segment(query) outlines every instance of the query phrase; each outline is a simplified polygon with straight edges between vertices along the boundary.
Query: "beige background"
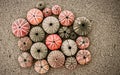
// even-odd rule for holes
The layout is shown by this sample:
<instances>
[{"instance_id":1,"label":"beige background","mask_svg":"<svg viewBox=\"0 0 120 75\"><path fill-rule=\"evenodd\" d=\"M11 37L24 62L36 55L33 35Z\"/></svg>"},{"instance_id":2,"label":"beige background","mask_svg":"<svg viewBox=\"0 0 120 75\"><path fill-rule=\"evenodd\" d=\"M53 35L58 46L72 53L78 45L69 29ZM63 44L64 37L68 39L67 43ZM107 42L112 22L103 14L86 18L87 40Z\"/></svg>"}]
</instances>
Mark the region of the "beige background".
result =
<instances>
[{"instance_id":1,"label":"beige background","mask_svg":"<svg viewBox=\"0 0 120 75\"><path fill-rule=\"evenodd\" d=\"M77 17L85 16L86 17L92 20L93 20L93 24L92 31L89 35L91 42L89 49L92 55L92 61L87 65L83 66L79 65L75 70L70 71L64 68L54 69L50 69L48 73L44 75L120 75L120 0L43 0L47 3L47 7L51 7L53 5L57 4L61 6L63 10L64 9L71 10L75 15ZM38 1L39 0L0 0L0 75L37 75L39 74L34 71L33 67L28 69L24 69L19 66L17 59L18 55L22 52L18 49L17 44L18 38L14 37L11 32L11 23L16 19L22 17L24 18L26 16L26 12L30 9L34 7Z\"/></svg>"}]
</instances>

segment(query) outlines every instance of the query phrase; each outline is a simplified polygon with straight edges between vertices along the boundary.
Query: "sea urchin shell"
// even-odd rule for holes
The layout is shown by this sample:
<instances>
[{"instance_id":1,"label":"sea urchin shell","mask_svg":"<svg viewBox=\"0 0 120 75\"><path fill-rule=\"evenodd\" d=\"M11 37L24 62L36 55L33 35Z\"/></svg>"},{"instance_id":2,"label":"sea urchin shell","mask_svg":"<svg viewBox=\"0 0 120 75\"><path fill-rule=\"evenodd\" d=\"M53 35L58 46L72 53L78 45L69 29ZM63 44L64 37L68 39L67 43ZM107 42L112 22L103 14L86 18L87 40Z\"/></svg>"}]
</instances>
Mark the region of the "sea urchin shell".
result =
<instances>
[{"instance_id":1,"label":"sea urchin shell","mask_svg":"<svg viewBox=\"0 0 120 75\"><path fill-rule=\"evenodd\" d=\"M52 13L55 15L59 15L60 14L62 9L61 8L59 5L54 5L52 8Z\"/></svg>"},{"instance_id":2,"label":"sea urchin shell","mask_svg":"<svg viewBox=\"0 0 120 75\"><path fill-rule=\"evenodd\" d=\"M43 1L39 1L36 5L37 8L41 10L45 8L45 2Z\"/></svg>"}]
</instances>

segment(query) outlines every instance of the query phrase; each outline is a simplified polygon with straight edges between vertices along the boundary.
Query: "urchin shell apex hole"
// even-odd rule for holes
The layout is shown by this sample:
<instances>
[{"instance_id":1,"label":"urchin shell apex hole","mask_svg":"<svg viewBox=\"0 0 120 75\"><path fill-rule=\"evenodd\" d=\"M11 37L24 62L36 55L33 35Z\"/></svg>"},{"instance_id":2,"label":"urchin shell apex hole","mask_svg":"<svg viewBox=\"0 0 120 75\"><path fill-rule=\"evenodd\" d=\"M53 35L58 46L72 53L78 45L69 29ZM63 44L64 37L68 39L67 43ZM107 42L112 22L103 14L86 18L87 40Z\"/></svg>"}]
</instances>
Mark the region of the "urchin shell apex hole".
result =
<instances>
[{"instance_id":1,"label":"urchin shell apex hole","mask_svg":"<svg viewBox=\"0 0 120 75\"><path fill-rule=\"evenodd\" d=\"M43 66L39 66L42 68L43 68Z\"/></svg>"},{"instance_id":2,"label":"urchin shell apex hole","mask_svg":"<svg viewBox=\"0 0 120 75\"><path fill-rule=\"evenodd\" d=\"M71 46L67 47L70 49L71 49Z\"/></svg>"},{"instance_id":3,"label":"urchin shell apex hole","mask_svg":"<svg viewBox=\"0 0 120 75\"><path fill-rule=\"evenodd\" d=\"M21 28L21 26L18 27Z\"/></svg>"},{"instance_id":4,"label":"urchin shell apex hole","mask_svg":"<svg viewBox=\"0 0 120 75\"><path fill-rule=\"evenodd\" d=\"M35 33L36 36L38 36L38 33Z\"/></svg>"},{"instance_id":5,"label":"urchin shell apex hole","mask_svg":"<svg viewBox=\"0 0 120 75\"><path fill-rule=\"evenodd\" d=\"M66 31L63 32L66 33Z\"/></svg>"},{"instance_id":6,"label":"urchin shell apex hole","mask_svg":"<svg viewBox=\"0 0 120 75\"><path fill-rule=\"evenodd\" d=\"M24 45L27 45L25 44L27 43L23 42Z\"/></svg>"},{"instance_id":7,"label":"urchin shell apex hole","mask_svg":"<svg viewBox=\"0 0 120 75\"><path fill-rule=\"evenodd\" d=\"M54 24L52 23L48 24L51 26Z\"/></svg>"},{"instance_id":8,"label":"urchin shell apex hole","mask_svg":"<svg viewBox=\"0 0 120 75\"><path fill-rule=\"evenodd\" d=\"M39 54L40 50L40 49L38 49L37 51Z\"/></svg>"},{"instance_id":9,"label":"urchin shell apex hole","mask_svg":"<svg viewBox=\"0 0 120 75\"><path fill-rule=\"evenodd\" d=\"M35 17L35 15L32 16Z\"/></svg>"},{"instance_id":10,"label":"urchin shell apex hole","mask_svg":"<svg viewBox=\"0 0 120 75\"><path fill-rule=\"evenodd\" d=\"M42 4L39 4L39 6L42 6Z\"/></svg>"},{"instance_id":11,"label":"urchin shell apex hole","mask_svg":"<svg viewBox=\"0 0 120 75\"><path fill-rule=\"evenodd\" d=\"M85 24L84 23L80 24L83 26L81 27L85 27Z\"/></svg>"},{"instance_id":12,"label":"urchin shell apex hole","mask_svg":"<svg viewBox=\"0 0 120 75\"><path fill-rule=\"evenodd\" d=\"M67 19L70 17L66 16L66 20Z\"/></svg>"},{"instance_id":13,"label":"urchin shell apex hole","mask_svg":"<svg viewBox=\"0 0 120 75\"><path fill-rule=\"evenodd\" d=\"M84 59L87 59L85 58L87 57L83 56Z\"/></svg>"},{"instance_id":14,"label":"urchin shell apex hole","mask_svg":"<svg viewBox=\"0 0 120 75\"><path fill-rule=\"evenodd\" d=\"M24 63L25 62L28 60L24 59Z\"/></svg>"}]
</instances>

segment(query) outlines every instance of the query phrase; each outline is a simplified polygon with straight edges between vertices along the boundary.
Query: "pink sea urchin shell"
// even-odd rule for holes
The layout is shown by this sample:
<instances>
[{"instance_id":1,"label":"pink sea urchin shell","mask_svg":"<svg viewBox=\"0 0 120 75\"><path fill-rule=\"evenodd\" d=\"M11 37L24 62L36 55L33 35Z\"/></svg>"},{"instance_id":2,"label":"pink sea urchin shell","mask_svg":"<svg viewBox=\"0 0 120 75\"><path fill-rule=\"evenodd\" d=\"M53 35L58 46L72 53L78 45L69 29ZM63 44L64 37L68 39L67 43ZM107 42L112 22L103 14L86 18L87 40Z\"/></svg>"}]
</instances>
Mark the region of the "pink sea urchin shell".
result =
<instances>
[{"instance_id":1,"label":"pink sea urchin shell","mask_svg":"<svg viewBox=\"0 0 120 75\"><path fill-rule=\"evenodd\" d=\"M66 11L62 11L59 16L59 19L60 23L64 26L68 26L72 25L72 24L74 21L75 16L74 15L71 11L65 10Z\"/></svg>"},{"instance_id":2,"label":"pink sea urchin shell","mask_svg":"<svg viewBox=\"0 0 120 75\"><path fill-rule=\"evenodd\" d=\"M45 8L43 11L43 15L46 17L53 15L52 14L52 10L49 8Z\"/></svg>"},{"instance_id":3,"label":"pink sea urchin shell","mask_svg":"<svg viewBox=\"0 0 120 75\"><path fill-rule=\"evenodd\" d=\"M62 39L58 36L60 35L54 34L50 34L52 35L48 35L48 37L46 39L46 43L47 47L51 50L55 50L59 49L62 43Z\"/></svg>"},{"instance_id":4,"label":"pink sea urchin shell","mask_svg":"<svg viewBox=\"0 0 120 75\"><path fill-rule=\"evenodd\" d=\"M27 35L29 31L30 27L29 23L24 19L22 18L18 18L20 19L15 20L12 25L12 30L13 34L17 37L23 37Z\"/></svg>"},{"instance_id":5,"label":"pink sea urchin shell","mask_svg":"<svg viewBox=\"0 0 120 75\"><path fill-rule=\"evenodd\" d=\"M59 5L54 5L52 8L52 13L55 15L59 15L60 14L62 9L61 8Z\"/></svg>"},{"instance_id":6,"label":"pink sea urchin shell","mask_svg":"<svg viewBox=\"0 0 120 75\"><path fill-rule=\"evenodd\" d=\"M31 55L27 52L23 52L18 58L18 63L19 61L20 66L25 68L33 66L32 65L33 59Z\"/></svg>"}]
</instances>

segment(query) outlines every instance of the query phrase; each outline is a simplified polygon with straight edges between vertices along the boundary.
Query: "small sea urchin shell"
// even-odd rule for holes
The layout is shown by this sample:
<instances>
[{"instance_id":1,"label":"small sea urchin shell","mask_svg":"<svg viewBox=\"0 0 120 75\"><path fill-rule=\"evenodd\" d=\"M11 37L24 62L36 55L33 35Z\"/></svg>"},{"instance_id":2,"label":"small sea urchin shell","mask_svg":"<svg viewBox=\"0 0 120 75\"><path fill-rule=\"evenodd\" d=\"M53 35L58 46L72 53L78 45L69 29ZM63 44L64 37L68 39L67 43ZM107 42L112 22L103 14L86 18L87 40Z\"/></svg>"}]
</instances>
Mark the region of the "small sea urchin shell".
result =
<instances>
[{"instance_id":1,"label":"small sea urchin shell","mask_svg":"<svg viewBox=\"0 0 120 75\"><path fill-rule=\"evenodd\" d=\"M45 31L49 34L56 33L58 30L60 25L58 19L52 16L50 16L46 18L43 20L42 26Z\"/></svg>"},{"instance_id":2,"label":"small sea urchin shell","mask_svg":"<svg viewBox=\"0 0 120 75\"><path fill-rule=\"evenodd\" d=\"M55 15L59 15L60 14L62 9L61 8L59 5L54 5L52 8L52 13Z\"/></svg>"},{"instance_id":3,"label":"small sea urchin shell","mask_svg":"<svg viewBox=\"0 0 120 75\"><path fill-rule=\"evenodd\" d=\"M69 39L65 40L62 44L61 49L66 56L70 56L75 55L75 54L77 51L77 46L74 40Z\"/></svg>"},{"instance_id":4,"label":"small sea urchin shell","mask_svg":"<svg viewBox=\"0 0 120 75\"><path fill-rule=\"evenodd\" d=\"M17 37L23 37L27 35L30 29L30 25L25 19L21 18L20 18L16 20L15 20L12 25L12 30L13 34Z\"/></svg>"},{"instance_id":5,"label":"small sea urchin shell","mask_svg":"<svg viewBox=\"0 0 120 75\"><path fill-rule=\"evenodd\" d=\"M41 10L45 8L45 2L43 1L39 1L36 5L37 8Z\"/></svg>"},{"instance_id":6,"label":"small sea urchin shell","mask_svg":"<svg viewBox=\"0 0 120 75\"><path fill-rule=\"evenodd\" d=\"M39 74L43 74L47 72L48 72L49 68L49 66L46 60L38 60L37 62L36 60L34 67L35 71L39 73Z\"/></svg>"},{"instance_id":7,"label":"small sea urchin shell","mask_svg":"<svg viewBox=\"0 0 120 75\"><path fill-rule=\"evenodd\" d=\"M77 38L76 41L78 48L83 49L88 48L89 44L89 38L87 37L81 37L81 36Z\"/></svg>"},{"instance_id":8,"label":"small sea urchin shell","mask_svg":"<svg viewBox=\"0 0 120 75\"><path fill-rule=\"evenodd\" d=\"M67 27L62 27L61 29L60 27L58 34L59 32L59 35L63 38L68 38L69 37L71 32L69 28Z\"/></svg>"},{"instance_id":9,"label":"small sea urchin shell","mask_svg":"<svg viewBox=\"0 0 120 75\"><path fill-rule=\"evenodd\" d=\"M32 42L29 37L24 37L20 39L19 38L18 45L20 49L20 50L25 51L26 51L31 48Z\"/></svg>"},{"instance_id":10,"label":"small sea urchin shell","mask_svg":"<svg viewBox=\"0 0 120 75\"><path fill-rule=\"evenodd\" d=\"M72 25L72 24L74 21L75 16L74 15L71 11L65 10L66 11L62 11L59 16L59 19L60 23L64 26L68 26Z\"/></svg>"},{"instance_id":11,"label":"small sea urchin shell","mask_svg":"<svg viewBox=\"0 0 120 75\"><path fill-rule=\"evenodd\" d=\"M33 66L32 65L33 59L31 55L29 53L25 52L24 52L18 57L18 61L20 65L20 66L25 68Z\"/></svg>"},{"instance_id":12,"label":"small sea urchin shell","mask_svg":"<svg viewBox=\"0 0 120 75\"><path fill-rule=\"evenodd\" d=\"M76 56L76 58L79 64L84 65L91 61L91 53L87 50L82 50L78 51L78 52Z\"/></svg>"},{"instance_id":13,"label":"small sea urchin shell","mask_svg":"<svg viewBox=\"0 0 120 75\"><path fill-rule=\"evenodd\" d=\"M58 36L60 35L54 34L50 34L52 35L48 35L48 37L46 39L46 46L51 50L56 50L60 48L62 44L62 39Z\"/></svg>"},{"instance_id":14,"label":"small sea urchin shell","mask_svg":"<svg viewBox=\"0 0 120 75\"><path fill-rule=\"evenodd\" d=\"M46 17L53 15L52 14L52 10L49 8L45 8L43 11L43 15Z\"/></svg>"},{"instance_id":15,"label":"small sea urchin shell","mask_svg":"<svg viewBox=\"0 0 120 75\"><path fill-rule=\"evenodd\" d=\"M75 58L73 57L68 57L65 62L65 67L70 70L72 70L76 68L77 66L77 62Z\"/></svg>"},{"instance_id":16,"label":"small sea urchin shell","mask_svg":"<svg viewBox=\"0 0 120 75\"><path fill-rule=\"evenodd\" d=\"M41 27L33 27L31 30L29 35L32 41L36 42L41 41L44 39L45 35L45 33Z\"/></svg>"},{"instance_id":17,"label":"small sea urchin shell","mask_svg":"<svg viewBox=\"0 0 120 75\"><path fill-rule=\"evenodd\" d=\"M79 35L87 35L91 30L91 25L89 20L85 17L78 17L75 21L73 25L73 28L75 32Z\"/></svg>"},{"instance_id":18,"label":"small sea urchin shell","mask_svg":"<svg viewBox=\"0 0 120 75\"><path fill-rule=\"evenodd\" d=\"M32 56L36 59L42 59L46 57L47 55L48 50L45 44L40 42L36 42L38 43L34 43L32 46L30 51Z\"/></svg>"},{"instance_id":19,"label":"small sea urchin shell","mask_svg":"<svg viewBox=\"0 0 120 75\"><path fill-rule=\"evenodd\" d=\"M29 10L27 14L27 20L33 25L37 25L42 22L43 18L43 12L42 14L41 10L34 8L30 10Z\"/></svg>"},{"instance_id":20,"label":"small sea urchin shell","mask_svg":"<svg viewBox=\"0 0 120 75\"><path fill-rule=\"evenodd\" d=\"M61 51L57 50L55 51L51 51L48 56L47 58L48 62L49 63L51 67L56 68L62 67L65 61L65 57L63 53Z\"/></svg>"}]
</instances>

